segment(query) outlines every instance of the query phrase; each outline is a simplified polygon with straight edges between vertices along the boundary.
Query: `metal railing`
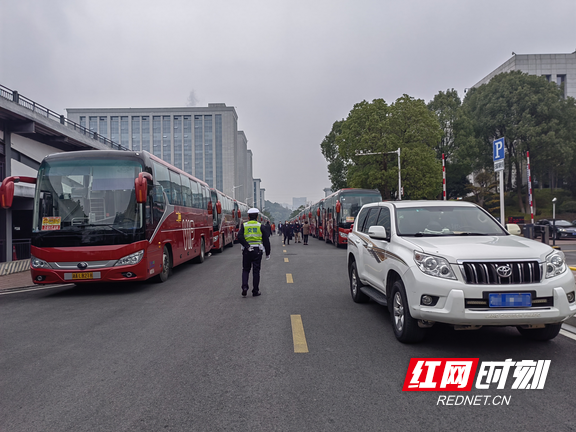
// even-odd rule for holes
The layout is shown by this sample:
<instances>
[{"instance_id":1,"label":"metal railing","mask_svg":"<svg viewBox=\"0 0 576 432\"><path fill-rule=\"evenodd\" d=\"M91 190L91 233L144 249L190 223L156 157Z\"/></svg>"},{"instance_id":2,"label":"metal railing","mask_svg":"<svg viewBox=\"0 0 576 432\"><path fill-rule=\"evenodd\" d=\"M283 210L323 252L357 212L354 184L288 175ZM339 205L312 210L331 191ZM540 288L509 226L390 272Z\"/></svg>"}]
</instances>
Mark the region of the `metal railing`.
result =
<instances>
[{"instance_id":1,"label":"metal railing","mask_svg":"<svg viewBox=\"0 0 576 432\"><path fill-rule=\"evenodd\" d=\"M127 151L129 149L77 123L72 121L57 113L21 95L16 91L11 90L0 84L0 97L1 97L52 120L56 121L65 126L73 130L77 131L94 139L114 149Z\"/></svg>"}]
</instances>

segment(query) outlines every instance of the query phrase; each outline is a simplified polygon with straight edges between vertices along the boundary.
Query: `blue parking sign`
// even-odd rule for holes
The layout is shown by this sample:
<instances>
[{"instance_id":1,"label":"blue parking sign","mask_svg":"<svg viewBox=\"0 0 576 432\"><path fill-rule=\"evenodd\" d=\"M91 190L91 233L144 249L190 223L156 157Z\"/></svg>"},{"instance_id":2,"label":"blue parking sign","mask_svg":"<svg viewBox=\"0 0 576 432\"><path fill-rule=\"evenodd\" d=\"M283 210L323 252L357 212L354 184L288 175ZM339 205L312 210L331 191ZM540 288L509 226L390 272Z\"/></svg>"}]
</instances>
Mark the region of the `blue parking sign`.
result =
<instances>
[{"instance_id":1,"label":"blue parking sign","mask_svg":"<svg viewBox=\"0 0 576 432\"><path fill-rule=\"evenodd\" d=\"M505 156L504 139L505 138L500 138L498 139L493 141L493 161L495 162L501 160L503 160Z\"/></svg>"}]
</instances>

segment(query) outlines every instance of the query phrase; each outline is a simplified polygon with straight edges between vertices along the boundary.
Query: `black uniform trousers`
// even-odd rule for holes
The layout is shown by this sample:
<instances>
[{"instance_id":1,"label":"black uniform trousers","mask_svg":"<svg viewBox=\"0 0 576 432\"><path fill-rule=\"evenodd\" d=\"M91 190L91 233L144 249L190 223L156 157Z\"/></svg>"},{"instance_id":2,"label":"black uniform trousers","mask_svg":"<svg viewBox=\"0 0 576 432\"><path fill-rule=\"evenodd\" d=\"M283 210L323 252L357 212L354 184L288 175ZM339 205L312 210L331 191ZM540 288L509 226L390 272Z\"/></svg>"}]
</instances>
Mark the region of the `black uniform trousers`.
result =
<instances>
[{"instance_id":1,"label":"black uniform trousers","mask_svg":"<svg viewBox=\"0 0 576 432\"><path fill-rule=\"evenodd\" d=\"M248 280L249 282L249 275L251 268L253 271L253 288L252 293L259 293L260 272L263 253L256 245L251 252L246 247L243 251L242 268L242 290L246 292L249 288Z\"/></svg>"}]
</instances>

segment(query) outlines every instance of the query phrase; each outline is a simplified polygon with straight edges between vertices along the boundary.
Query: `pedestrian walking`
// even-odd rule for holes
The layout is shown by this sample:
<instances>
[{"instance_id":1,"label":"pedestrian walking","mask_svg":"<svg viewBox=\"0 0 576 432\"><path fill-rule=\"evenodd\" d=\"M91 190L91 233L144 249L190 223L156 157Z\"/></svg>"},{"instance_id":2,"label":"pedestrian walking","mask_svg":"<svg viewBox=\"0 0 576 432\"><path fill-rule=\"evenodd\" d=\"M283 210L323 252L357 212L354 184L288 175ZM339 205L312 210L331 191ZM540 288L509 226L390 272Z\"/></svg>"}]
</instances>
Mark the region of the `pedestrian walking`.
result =
<instances>
[{"instance_id":1,"label":"pedestrian walking","mask_svg":"<svg viewBox=\"0 0 576 432\"><path fill-rule=\"evenodd\" d=\"M303 226L302 227L302 233L303 237L304 245L308 245L308 240L310 232L310 226L308 223L308 221L305 221Z\"/></svg>"},{"instance_id":2,"label":"pedestrian walking","mask_svg":"<svg viewBox=\"0 0 576 432\"><path fill-rule=\"evenodd\" d=\"M285 221L284 226L284 239L283 241L284 245L289 245L290 240L292 239L293 233L293 229L292 224L287 223L287 221Z\"/></svg>"},{"instance_id":3,"label":"pedestrian walking","mask_svg":"<svg viewBox=\"0 0 576 432\"><path fill-rule=\"evenodd\" d=\"M300 237L300 233L301 227L299 222L296 222L294 226L295 242L296 243L301 243Z\"/></svg>"},{"instance_id":4,"label":"pedestrian walking","mask_svg":"<svg viewBox=\"0 0 576 432\"><path fill-rule=\"evenodd\" d=\"M271 252L268 229L264 228L257 220L259 212L258 208L250 208L248 212L249 219L246 223L242 223L238 235L238 240L242 247L242 296L246 297L249 287L249 274L252 269L253 283L253 288L252 293L254 297L262 295L259 288L261 263L263 252L266 252L266 260L270 259L270 252Z\"/></svg>"}]
</instances>

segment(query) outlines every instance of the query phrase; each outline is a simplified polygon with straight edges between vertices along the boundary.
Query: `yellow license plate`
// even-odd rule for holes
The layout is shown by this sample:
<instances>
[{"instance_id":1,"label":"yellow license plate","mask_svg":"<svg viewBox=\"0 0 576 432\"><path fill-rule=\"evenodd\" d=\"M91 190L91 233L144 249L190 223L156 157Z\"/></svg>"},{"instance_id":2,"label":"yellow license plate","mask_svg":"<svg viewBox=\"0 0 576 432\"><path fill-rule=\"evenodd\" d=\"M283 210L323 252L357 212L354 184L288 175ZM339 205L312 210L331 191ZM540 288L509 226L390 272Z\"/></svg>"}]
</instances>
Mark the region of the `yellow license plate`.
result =
<instances>
[{"instance_id":1,"label":"yellow license plate","mask_svg":"<svg viewBox=\"0 0 576 432\"><path fill-rule=\"evenodd\" d=\"M91 272L86 272L84 273L74 273L72 274L72 278L73 280L84 279L93 279L93 273Z\"/></svg>"}]
</instances>

